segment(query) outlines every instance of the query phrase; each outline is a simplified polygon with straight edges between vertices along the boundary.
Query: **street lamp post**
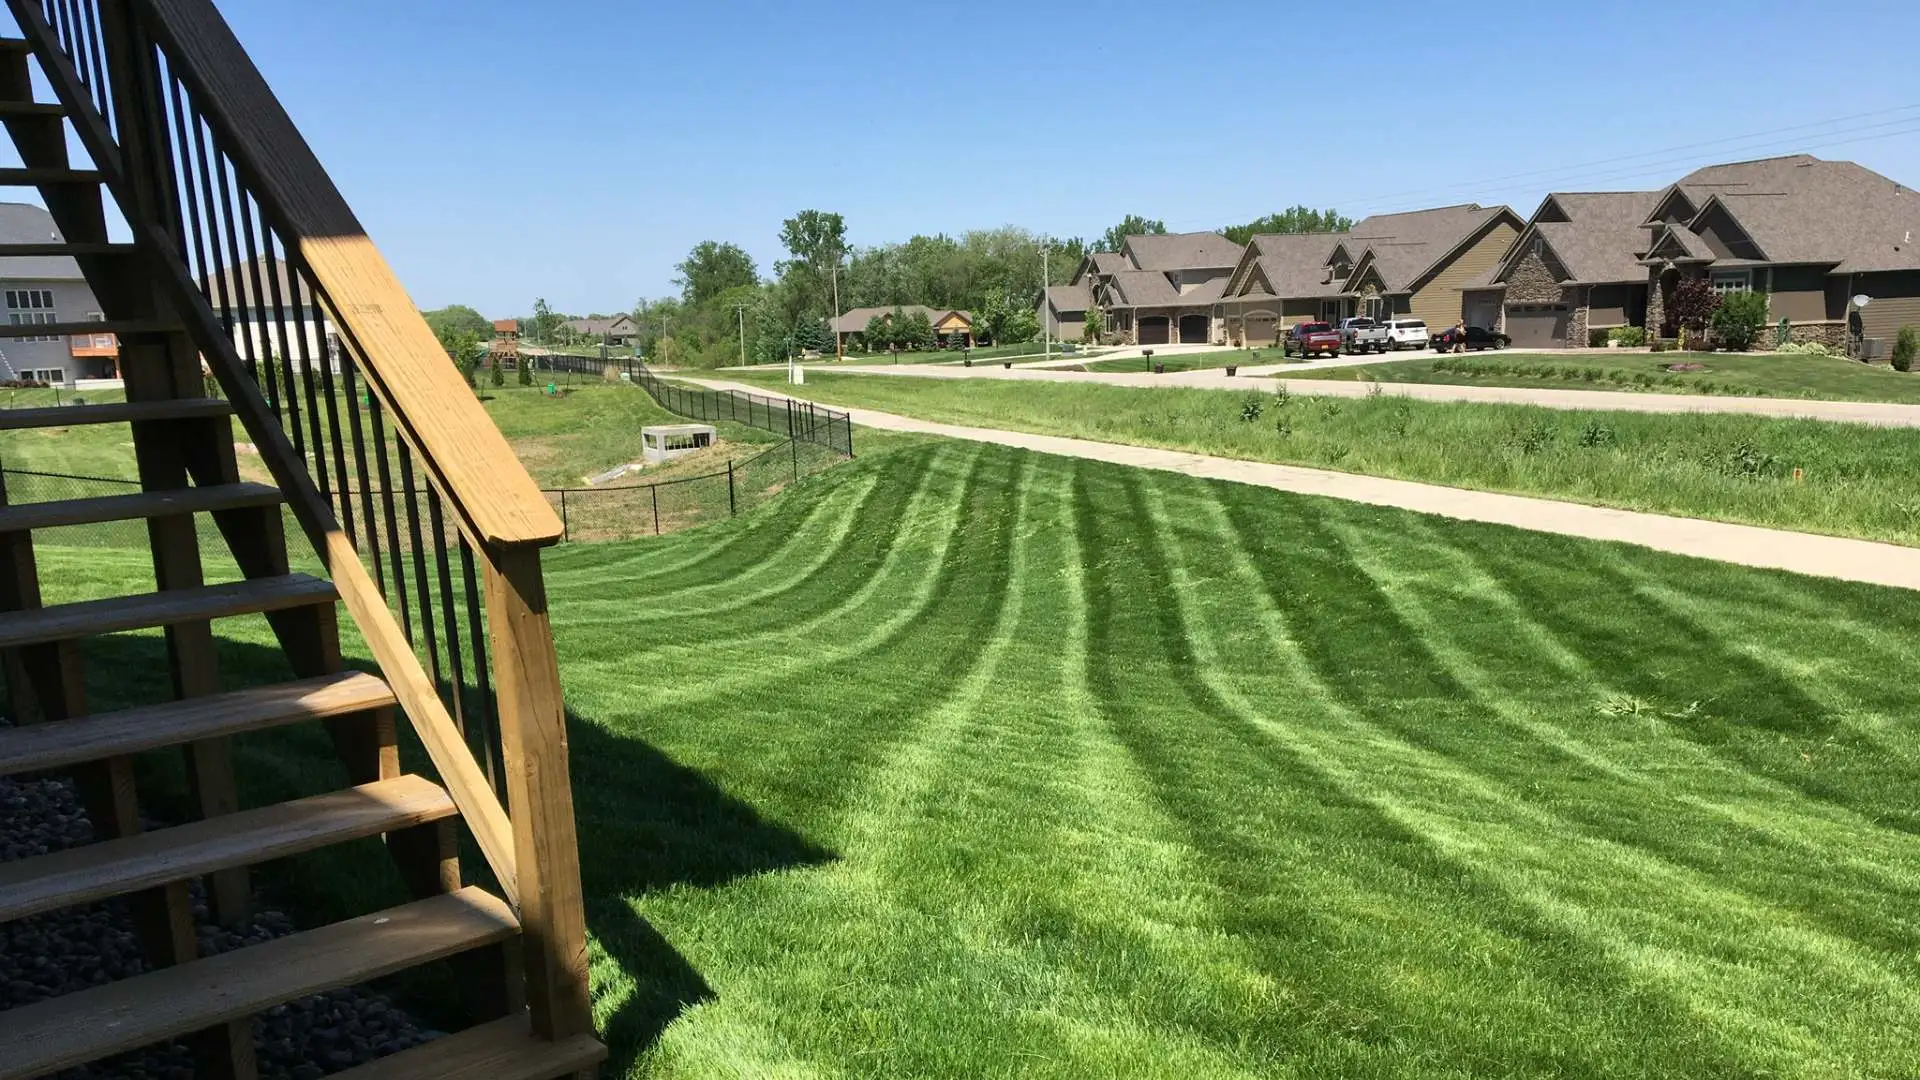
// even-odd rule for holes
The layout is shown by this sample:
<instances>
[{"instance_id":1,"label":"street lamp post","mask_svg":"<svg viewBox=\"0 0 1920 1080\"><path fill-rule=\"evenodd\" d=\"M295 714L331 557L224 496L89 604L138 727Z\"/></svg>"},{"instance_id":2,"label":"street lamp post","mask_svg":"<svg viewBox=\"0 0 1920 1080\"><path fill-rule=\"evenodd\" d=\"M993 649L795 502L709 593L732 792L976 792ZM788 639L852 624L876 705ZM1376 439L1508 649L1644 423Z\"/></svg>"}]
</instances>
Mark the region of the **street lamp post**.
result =
<instances>
[{"instance_id":1,"label":"street lamp post","mask_svg":"<svg viewBox=\"0 0 1920 1080\"><path fill-rule=\"evenodd\" d=\"M1050 273L1049 262L1050 238L1043 236L1041 242L1043 269L1043 291L1041 309L1041 317L1043 333L1043 363L1051 359L1050 299L1048 295L1050 288Z\"/></svg>"},{"instance_id":2,"label":"street lamp post","mask_svg":"<svg viewBox=\"0 0 1920 1080\"><path fill-rule=\"evenodd\" d=\"M744 368L747 364L747 356L745 346L744 323L744 303L735 303L735 307L739 320L739 337L741 364Z\"/></svg>"}]
</instances>

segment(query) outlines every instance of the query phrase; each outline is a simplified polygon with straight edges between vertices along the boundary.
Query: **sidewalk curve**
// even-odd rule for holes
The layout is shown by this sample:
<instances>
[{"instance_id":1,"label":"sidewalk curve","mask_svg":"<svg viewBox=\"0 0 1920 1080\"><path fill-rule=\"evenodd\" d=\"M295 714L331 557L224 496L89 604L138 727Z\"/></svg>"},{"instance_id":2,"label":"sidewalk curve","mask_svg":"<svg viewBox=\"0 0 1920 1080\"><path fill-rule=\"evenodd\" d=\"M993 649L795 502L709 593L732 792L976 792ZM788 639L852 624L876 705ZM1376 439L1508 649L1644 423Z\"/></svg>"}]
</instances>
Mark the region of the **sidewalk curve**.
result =
<instances>
[{"instance_id":1,"label":"sidewalk curve","mask_svg":"<svg viewBox=\"0 0 1920 1080\"><path fill-rule=\"evenodd\" d=\"M855 424L886 430L925 433L1032 450L1038 452L1158 470L1401 509L1460 520L1499 524L1540 532L1623 543L1722 562L1920 591L1920 548L1642 512L1294 466L1248 461L1156 448L926 421L870 409L833 405L850 413ZM741 383L680 377L682 381L717 389L808 400Z\"/></svg>"}]
</instances>

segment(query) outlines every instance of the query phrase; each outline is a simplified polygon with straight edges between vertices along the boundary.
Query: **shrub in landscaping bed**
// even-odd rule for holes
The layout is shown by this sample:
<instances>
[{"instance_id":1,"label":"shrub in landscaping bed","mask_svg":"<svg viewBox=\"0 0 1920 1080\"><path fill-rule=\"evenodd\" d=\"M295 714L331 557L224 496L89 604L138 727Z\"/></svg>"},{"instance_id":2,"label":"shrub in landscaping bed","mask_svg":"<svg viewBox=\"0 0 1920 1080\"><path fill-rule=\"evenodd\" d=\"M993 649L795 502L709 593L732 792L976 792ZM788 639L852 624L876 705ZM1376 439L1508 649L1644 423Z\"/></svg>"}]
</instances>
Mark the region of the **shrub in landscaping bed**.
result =
<instances>
[{"instance_id":1,"label":"shrub in landscaping bed","mask_svg":"<svg viewBox=\"0 0 1920 1080\"><path fill-rule=\"evenodd\" d=\"M1749 291L1728 293L1713 313L1709 321L1715 337L1724 347L1743 352L1751 346L1767 323L1767 300L1764 295Z\"/></svg>"},{"instance_id":2,"label":"shrub in landscaping bed","mask_svg":"<svg viewBox=\"0 0 1920 1080\"><path fill-rule=\"evenodd\" d=\"M1892 366L1897 370L1903 372L1912 371L1916 358L1916 354L1920 354L1920 333L1913 325L1905 325L1900 328L1896 337L1891 359Z\"/></svg>"}]
</instances>

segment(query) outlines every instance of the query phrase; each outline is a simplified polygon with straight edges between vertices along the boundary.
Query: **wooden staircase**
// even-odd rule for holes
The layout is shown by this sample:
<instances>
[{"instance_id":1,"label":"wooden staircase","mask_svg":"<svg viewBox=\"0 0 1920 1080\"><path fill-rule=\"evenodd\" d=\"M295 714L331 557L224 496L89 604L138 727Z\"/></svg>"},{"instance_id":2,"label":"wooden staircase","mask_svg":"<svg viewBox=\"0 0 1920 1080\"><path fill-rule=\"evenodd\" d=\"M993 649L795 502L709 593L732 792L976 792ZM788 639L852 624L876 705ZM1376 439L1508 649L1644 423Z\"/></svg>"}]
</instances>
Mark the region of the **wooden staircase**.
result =
<instances>
[{"instance_id":1,"label":"wooden staircase","mask_svg":"<svg viewBox=\"0 0 1920 1080\"><path fill-rule=\"evenodd\" d=\"M0 649L12 726L0 727L0 775L68 774L93 824L95 843L0 865L0 923L120 897L137 927L147 973L0 1012L0 1080L36 1077L171 1039L188 1045L199 1077L243 1080L256 1076L251 1018L280 1004L443 960L457 964L474 1022L468 1029L336 1075L365 1080L448 1077L530 1080L591 1073L605 1054L592 1029L565 724L538 557L561 528L209 0L7 0L22 37L0 41L0 116L23 165L0 170L0 186L36 188L61 230L58 241L0 245L0 257L64 255L80 263L106 321L0 328L0 335L117 334L126 402L0 411L0 431L129 424L140 492L54 502L10 503L0 475ZM237 925L254 904L253 866L379 836L413 901L218 955L199 955L188 886L201 881L216 919ZM152 554L152 590L45 605L35 536L48 529L141 522ZM232 739L309 722L324 726L351 786L263 806L241 806ZM89 709L88 639L141 630L163 632L171 698L112 713ZM263 616L295 679L275 686L232 685L215 644L219 621ZM183 754L193 803L191 820L146 830L135 756ZM339 610L344 607L380 674L348 669L340 653ZM240 578L210 583L203 553L217 534ZM274 483L244 476L232 426L239 422ZM461 859L463 833L486 861L493 890L475 885ZM426 752L434 778L400 770L404 731ZM283 524L291 518L313 554L294 559ZM34 101L36 74L60 100ZM69 161L72 140L92 161Z\"/></svg>"}]
</instances>

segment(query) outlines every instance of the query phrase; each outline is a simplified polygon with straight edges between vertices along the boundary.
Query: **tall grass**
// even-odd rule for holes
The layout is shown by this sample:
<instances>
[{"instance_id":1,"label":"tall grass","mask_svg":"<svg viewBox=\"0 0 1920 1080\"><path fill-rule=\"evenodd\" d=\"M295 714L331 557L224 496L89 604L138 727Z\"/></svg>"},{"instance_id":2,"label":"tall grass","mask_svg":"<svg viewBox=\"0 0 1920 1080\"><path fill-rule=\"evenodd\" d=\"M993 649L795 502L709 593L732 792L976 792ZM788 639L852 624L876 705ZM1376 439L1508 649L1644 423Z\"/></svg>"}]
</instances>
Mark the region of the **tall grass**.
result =
<instances>
[{"instance_id":1,"label":"tall grass","mask_svg":"<svg viewBox=\"0 0 1920 1080\"><path fill-rule=\"evenodd\" d=\"M1805 531L1920 545L1920 431L1742 416L1570 411L1523 406L1424 402L1384 396L1350 400L1245 392L985 380L954 381L824 375L809 381L806 394L827 402L873 408L932 420L1181 450Z\"/></svg>"}]
</instances>

